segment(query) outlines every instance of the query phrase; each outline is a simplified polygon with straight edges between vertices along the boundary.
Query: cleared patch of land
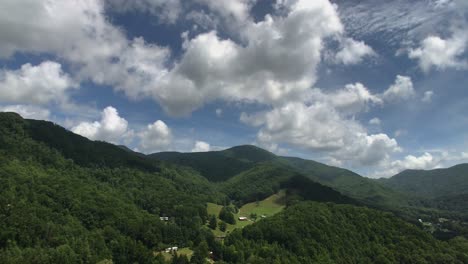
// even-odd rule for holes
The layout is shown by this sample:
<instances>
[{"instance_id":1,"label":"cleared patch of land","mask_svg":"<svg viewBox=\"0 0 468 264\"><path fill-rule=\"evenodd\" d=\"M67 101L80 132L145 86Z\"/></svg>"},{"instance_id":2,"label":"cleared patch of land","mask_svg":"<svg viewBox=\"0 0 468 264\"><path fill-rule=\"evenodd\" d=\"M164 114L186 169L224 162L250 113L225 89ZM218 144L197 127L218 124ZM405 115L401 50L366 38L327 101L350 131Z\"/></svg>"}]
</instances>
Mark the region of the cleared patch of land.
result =
<instances>
[{"instance_id":1,"label":"cleared patch of land","mask_svg":"<svg viewBox=\"0 0 468 264\"><path fill-rule=\"evenodd\" d=\"M226 232L219 231L219 223L216 230L212 230L215 236L222 237L229 233L237 228L242 228L253 223L262 219L263 218L272 216L282 211L285 207L284 200L286 195L285 191L281 191L261 201L246 204L240 208L238 213L234 215L236 219L236 224L234 225L227 224ZM207 211L209 215L215 215L217 218L223 206L211 203L207 203ZM250 218L252 214L257 214L257 219L255 220ZM239 217L247 217L247 220L243 221L239 221ZM218 221L221 222L220 221L218 217Z\"/></svg>"},{"instance_id":2,"label":"cleared patch of land","mask_svg":"<svg viewBox=\"0 0 468 264\"><path fill-rule=\"evenodd\" d=\"M192 257L193 253L193 251L191 249L187 248L180 248L177 252L177 254L178 256L185 255L190 259ZM162 256L168 261L172 260L173 253L161 252Z\"/></svg>"}]
</instances>

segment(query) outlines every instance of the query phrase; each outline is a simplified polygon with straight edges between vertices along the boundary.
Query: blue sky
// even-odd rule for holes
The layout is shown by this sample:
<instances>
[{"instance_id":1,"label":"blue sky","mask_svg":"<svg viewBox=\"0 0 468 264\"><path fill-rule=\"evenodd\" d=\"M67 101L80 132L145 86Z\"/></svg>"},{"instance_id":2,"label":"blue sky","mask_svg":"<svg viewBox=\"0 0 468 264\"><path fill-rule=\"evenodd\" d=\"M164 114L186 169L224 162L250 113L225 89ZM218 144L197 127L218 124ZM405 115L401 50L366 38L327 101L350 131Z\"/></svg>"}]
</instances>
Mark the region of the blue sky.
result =
<instances>
[{"instance_id":1,"label":"blue sky","mask_svg":"<svg viewBox=\"0 0 468 264\"><path fill-rule=\"evenodd\" d=\"M174 150L179 151L200 151L217 150L241 144L255 144L278 154L312 159L351 169L368 177L387 177L406 169L430 169L468 162L468 76L468 4L463 0L370 1L324 0L165 0L69 0L65 1L5 0L0 6L0 111L16 111L27 118L50 120L91 139L121 144L145 153Z\"/></svg>"}]
</instances>

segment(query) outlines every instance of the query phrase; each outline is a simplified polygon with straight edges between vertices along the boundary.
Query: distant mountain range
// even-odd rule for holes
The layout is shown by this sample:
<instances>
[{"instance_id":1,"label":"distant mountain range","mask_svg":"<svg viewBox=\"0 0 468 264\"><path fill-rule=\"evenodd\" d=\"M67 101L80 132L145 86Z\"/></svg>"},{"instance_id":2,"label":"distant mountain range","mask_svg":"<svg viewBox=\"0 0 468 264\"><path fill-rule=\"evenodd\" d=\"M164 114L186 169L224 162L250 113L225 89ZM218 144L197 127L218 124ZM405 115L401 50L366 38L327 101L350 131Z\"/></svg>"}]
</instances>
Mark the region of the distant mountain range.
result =
<instances>
[{"instance_id":1,"label":"distant mountain range","mask_svg":"<svg viewBox=\"0 0 468 264\"><path fill-rule=\"evenodd\" d=\"M192 263L201 263L211 250L213 260L229 263L441 263L467 263L468 242L461 238L449 242L440 242L415 225L422 225L415 220L423 215L441 217L447 211L458 213L465 209L467 165L460 165L446 170L426 171L407 171L386 180L371 180L348 170L298 158L278 156L255 146L238 146L226 150L197 153L164 152L146 155L132 151L125 147L87 139L50 122L24 119L15 113L0 113L0 263L111 263L188 263L176 259L165 259L159 252L169 247L184 247L193 252ZM228 208L238 208L247 203L262 200L281 191L286 194L284 212L227 235L223 243L217 242L208 226L207 202ZM464 236L463 221L457 219L459 227L456 235ZM416 224L411 224L383 210L394 212Z\"/></svg>"}]
</instances>

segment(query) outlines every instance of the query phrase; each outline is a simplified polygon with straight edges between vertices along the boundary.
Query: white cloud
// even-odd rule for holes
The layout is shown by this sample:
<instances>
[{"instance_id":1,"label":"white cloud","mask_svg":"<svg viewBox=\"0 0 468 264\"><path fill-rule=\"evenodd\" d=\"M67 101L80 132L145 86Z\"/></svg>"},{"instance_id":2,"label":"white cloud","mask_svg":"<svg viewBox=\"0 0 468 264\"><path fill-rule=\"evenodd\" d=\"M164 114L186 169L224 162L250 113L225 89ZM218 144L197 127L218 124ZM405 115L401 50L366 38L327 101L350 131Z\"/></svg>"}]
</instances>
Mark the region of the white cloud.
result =
<instances>
[{"instance_id":1,"label":"white cloud","mask_svg":"<svg viewBox=\"0 0 468 264\"><path fill-rule=\"evenodd\" d=\"M375 125L377 126L381 124L381 120L379 118L375 117L376 118L372 118L369 122L370 125Z\"/></svg>"},{"instance_id":2,"label":"white cloud","mask_svg":"<svg viewBox=\"0 0 468 264\"><path fill-rule=\"evenodd\" d=\"M395 131L394 134L395 137L400 137L405 135L408 134L408 131L403 129L399 129Z\"/></svg>"},{"instance_id":3,"label":"white cloud","mask_svg":"<svg viewBox=\"0 0 468 264\"><path fill-rule=\"evenodd\" d=\"M168 150L172 142L172 131L163 121L159 120L151 124L149 124L146 129L138 134L140 141L139 145L139 149L145 153L151 153Z\"/></svg>"},{"instance_id":4,"label":"white cloud","mask_svg":"<svg viewBox=\"0 0 468 264\"><path fill-rule=\"evenodd\" d=\"M242 32L245 45L240 45L228 39L221 39L215 31L201 34L191 39L186 39L184 46L184 55L182 59L163 81L166 87L156 87L153 94L168 112L180 115L188 113L199 107L208 101L219 99L231 101L250 101L268 104L275 104L298 98L316 81L316 69L321 60L321 52L323 48L323 39L341 33L343 28L334 6L325 0L311 2L303 0L289 5L289 13L285 16L268 16L264 21L247 24ZM180 93L187 96L180 97Z\"/></svg>"},{"instance_id":5,"label":"white cloud","mask_svg":"<svg viewBox=\"0 0 468 264\"><path fill-rule=\"evenodd\" d=\"M337 92L325 95L325 99L328 101L336 108L346 115L352 115L359 112L366 111L369 105L375 104L374 105L383 103L382 99L377 96L372 94L364 85L360 83L354 84L349 84L345 86L345 89L338 90Z\"/></svg>"},{"instance_id":6,"label":"white cloud","mask_svg":"<svg viewBox=\"0 0 468 264\"><path fill-rule=\"evenodd\" d=\"M214 11L246 20L238 30L240 44L228 38L221 38L215 30L191 37L184 33L183 54L179 61L172 62L170 50L137 38L129 41L120 28L114 26L106 19L103 1L85 0L60 1L56 0L30 2L6 0L7 8L0 8L0 57L9 57L16 53L52 53L71 65L76 81L92 81L97 84L110 86L133 99L154 98L166 112L173 115L186 115L208 102L216 100L254 102L270 105L277 105L293 100L303 101L304 95L317 79L316 70L322 58L326 38L342 37L344 30L335 6L327 0L310 0L278 1L282 11L275 15L267 15L264 21L256 22L246 18L254 1L250 0L222 1L200 1ZM123 11L135 9L158 12L167 7L177 14L181 1L157 1L140 0L133 2L116 0L106 2L108 8L119 8ZM354 62L357 55L367 53L368 49L359 42L348 40L344 44L350 47L349 55L343 56L347 62Z\"/></svg>"},{"instance_id":7,"label":"white cloud","mask_svg":"<svg viewBox=\"0 0 468 264\"><path fill-rule=\"evenodd\" d=\"M223 114L223 110L220 108L216 109L215 112L216 116L221 117Z\"/></svg>"},{"instance_id":8,"label":"white cloud","mask_svg":"<svg viewBox=\"0 0 468 264\"><path fill-rule=\"evenodd\" d=\"M342 48L336 55L335 58L336 61L345 65L349 65L361 63L366 56L375 56L376 54L372 48L367 45L362 41L358 41L348 38L343 41Z\"/></svg>"},{"instance_id":9,"label":"white cloud","mask_svg":"<svg viewBox=\"0 0 468 264\"><path fill-rule=\"evenodd\" d=\"M426 91L424 94L423 98L422 99L421 98L422 102L429 103L432 101L432 96L433 98L434 92L432 91Z\"/></svg>"},{"instance_id":10,"label":"white cloud","mask_svg":"<svg viewBox=\"0 0 468 264\"><path fill-rule=\"evenodd\" d=\"M390 101L394 101L405 100L409 99L415 95L415 93L412 81L410 77L398 75L397 76L394 84L389 87L384 93L383 96L382 96L384 100Z\"/></svg>"},{"instance_id":11,"label":"white cloud","mask_svg":"<svg viewBox=\"0 0 468 264\"><path fill-rule=\"evenodd\" d=\"M416 155L407 155L402 159L398 160L388 160L380 166L379 170L374 173L373 177L389 177L408 169L421 170L428 170L446 167L448 167L465 162L468 162L468 153L464 152L455 151L437 150L431 150L424 153L418 156Z\"/></svg>"},{"instance_id":12,"label":"white cloud","mask_svg":"<svg viewBox=\"0 0 468 264\"><path fill-rule=\"evenodd\" d=\"M17 103L26 103L45 104L51 102L65 102L68 96L67 95L68 90L76 87L76 84L71 80L69 76L62 71L61 65L55 62L45 61L38 65L34 66L28 63L21 66L21 68L17 70L0 70L0 102Z\"/></svg>"},{"instance_id":13,"label":"white cloud","mask_svg":"<svg viewBox=\"0 0 468 264\"><path fill-rule=\"evenodd\" d=\"M120 117L118 111L113 107L109 106L104 109L101 114L101 120L93 122L82 122L75 126L71 130L75 133L81 135L88 138L92 140L101 140L106 141L117 144L122 142L128 137L132 136L133 131L128 130L128 122L124 118Z\"/></svg>"},{"instance_id":14,"label":"white cloud","mask_svg":"<svg viewBox=\"0 0 468 264\"><path fill-rule=\"evenodd\" d=\"M197 0L197 2L201 3L207 6L211 10L220 13L224 17L233 17L237 21L247 21L250 17L250 10L253 5L257 0L215 0L217 1L209 0Z\"/></svg>"},{"instance_id":15,"label":"white cloud","mask_svg":"<svg viewBox=\"0 0 468 264\"><path fill-rule=\"evenodd\" d=\"M6 106L0 106L0 111L5 112L14 112L20 114L23 118L41 120L48 120L50 117L50 111L47 109L35 106L27 105L10 105Z\"/></svg>"},{"instance_id":16,"label":"white cloud","mask_svg":"<svg viewBox=\"0 0 468 264\"><path fill-rule=\"evenodd\" d=\"M442 159L434 157L431 153L426 152L420 156L407 155L404 159L400 160L389 161L385 164L382 165L380 169L376 172L372 176L376 178L381 177L387 177L395 175L400 172L409 169L424 170L436 168L440 163Z\"/></svg>"},{"instance_id":17,"label":"white cloud","mask_svg":"<svg viewBox=\"0 0 468 264\"><path fill-rule=\"evenodd\" d=\"M384 134L375 134L369 135L361 125L356 121L352 119L347 119L342 115L331 105L325 102L316 102L310 105L306 105L302 103L289 103L281 107L275 108L270 111L259 113L253 115L241 114L241 121L250 125L260 127L260 130L257 135L257 140L261 143L266 145L271 144L286 143L296 147L305 149L311 151L323 151L330 155L333 159L354 164L369 166L378 164L384 160L388 159L391 153L401 151L395 139L390 138Z\"/></svg>"},{"instance_id":18,"label":"white cloud","mask_svg":"<svg viewBox=\"0 0 468 264\"><path fill-rule=\"evenodd\" d=\"M443 39L437 36L429 36L422 41L420 47L409 51L409 58L418 60L420 68L425 72L427 72L434 68L438 70L442 70L450 68L458 69L467 67L467 62L459 58L465 53L468 42L468 35L466 30L460 30L455 32L451 38L447 39Z\"/></svg>"},{"instance_id":19,"label":"white cloud","mask_svg":"<svg viewBox=\"0 0 468 264\"><path fill-rule=\"evenodd\" d=\"M196 141L194 146L191 152L206 152L210 151L211 148L209 143L202 141Z\"/></svg>"}]
</instances>

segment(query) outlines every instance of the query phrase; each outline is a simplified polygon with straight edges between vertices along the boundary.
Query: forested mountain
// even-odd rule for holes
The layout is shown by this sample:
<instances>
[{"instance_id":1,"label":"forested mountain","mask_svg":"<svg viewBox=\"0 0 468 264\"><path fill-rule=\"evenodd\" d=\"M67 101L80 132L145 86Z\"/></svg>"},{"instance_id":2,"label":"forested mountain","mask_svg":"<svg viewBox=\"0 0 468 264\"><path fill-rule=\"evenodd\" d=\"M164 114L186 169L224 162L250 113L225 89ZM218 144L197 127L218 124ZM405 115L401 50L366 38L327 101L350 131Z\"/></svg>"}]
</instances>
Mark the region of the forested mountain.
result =
<instances>
[{"instance_id":1,"label":"forested mountain","mask_svg":"<svg viewBox=\"0 0 468 264\"><path fill-rule=\"evenodd\" d=\"M265 168L272 166L277 169L281 167L283 171L288 171L297 173L307 177L312 180L330 187L353 198L369 204L373 204L381 206L407 206L407 201L403 194L381 185L373 180L368 179L348 170L323 164L315 161L291 157L281 157L254 146L246 145L232 148L222 151L215 151L199 153L188 153L168 152L156 153L149 156L154 159L168 161L176 164L190 167L194 169L211 181L216 182L227 181L229 182L236 181L230 178L238 178L247 173L251 175L254 167L259 166ZM270 181L280 180L277 176ZM272 183L265 183L268 185L274 184ZM279 185L278 181L275 185Z\"/></svg>"},{"instance_id":2,"label":"forested mountain","mask_svg":"<svg viewBox=\"0 0 468 264\"><path fill-rule=\"evenodd\" d=\"M362 202L319 183L341 178L352 172L311 162L310 167L290 158L282 158L252 146L242 146L219 152L187 154L163 153L149 157L112 144L88 140L50 122L27 120L14 113L0 113L0 263L188 263L188 257L163 255L164 249L175 246L193 251L190 263L207 263L207 257L219 263L467 263L468 246L466 240L458 238L449 242L440 242L418 227L386 213L362 207ZM228 234L224 242L217 241L213 232L207 225L213 217L207 214L207 202L223 207L235 209L246 203L260 200L280 190L285 194L285 211ZM184 156L184 162L200 166L180 166L178 162L172 162L171 155ZM224 164L229 173L217 178L218 173L224 173ZM206 177L208 171L213 178Z\"/></svg>"},{"instance_id":3,"label":"forested mountain","mask_svg":"<svg viewBox=\"0 0 468 264\"><path fill-rule=\"evenodd\" d=\"M461 238L450 241L450 243L437 241L433 237L412 225L405 222L388 213L379 212L371 209L346 205L341 205L305 202L290 207L274 217L266 219L256 224L234 232L227 238L220 252L229 263L321 263L340 263L344 264L353 263L371 263L375 264L400 263L468 263L468 253L460 250L468 248L467 240Z\"/></svg>"},{"instance_id":4,"label":"forested mountain","mask_svg":"<svg viewBox=\"0 0 468 264\"><path fill-rule=\"evenodd\" d=\"M385 185L394 189L414 195L432 198L443 196L468 194L468 164L460 164L447 169L423 170L406 170L388 179L381 179L380 182Z\"/></svg>"},{"instance_id":5,"label":"forested mountain","mask_svg":"<svg viewBox=\"0 0 468 264\"><path fill-rule=\"evenodd\" d=\"M196 170L210 181L217 182L225 181L238 174L254 167L256 163L276 159L275 155L269 152L254 146L247 145L245 146L239 146L221 151L216 151L192 153L167 152L155 153L148 156L156 160L162 160L171 162L177 164L190 167Z\"/></svg>"},{"instance_id":6,"label":"forested mountain","mask_svg":"<svg viewBox=\"0 0 468 264\"><path fill-rule=\"evenodd\" d=\"M174 244L185 246L211 235L201 228L207 218L206 201L219 202L226 200L224 195L220 193L204 178L191 171L155 163L131 154L111 144L90 141L65 130L48 122L25 120L13 113L0 113L0 263L94 263L106 259L112 260L116 263L158 263L152 252ZM159 216L169 216L169 222L160 221ZM40 132L34 129L37 125L41 128Z\"/></svg>"}]
</instances>

